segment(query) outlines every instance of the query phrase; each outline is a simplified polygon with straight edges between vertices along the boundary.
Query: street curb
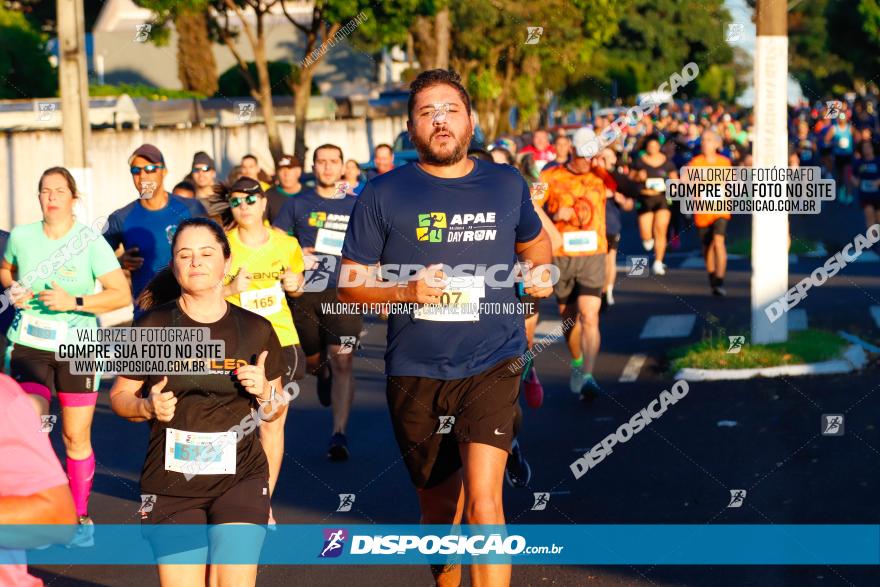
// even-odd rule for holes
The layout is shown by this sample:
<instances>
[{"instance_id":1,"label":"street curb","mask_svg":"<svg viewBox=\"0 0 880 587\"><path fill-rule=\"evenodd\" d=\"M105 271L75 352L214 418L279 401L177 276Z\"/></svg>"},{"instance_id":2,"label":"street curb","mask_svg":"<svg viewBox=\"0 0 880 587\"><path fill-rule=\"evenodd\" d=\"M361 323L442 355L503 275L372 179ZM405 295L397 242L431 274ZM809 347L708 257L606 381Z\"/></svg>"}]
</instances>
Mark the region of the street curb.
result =
<instances>
[{"instance_id":1,"label":"street curb","mask_svg":"<svg viewBox=\"0 0 880 587\"><path fill-rule=\"evenodd\" d=\"M839 359L830 360L817 363L746 369L707 369L685 368L675 374L674 379L678 380L683 379L689 381L731 380L741 380L756 377L769 377L792 376L838 374L850 372L861 369L867 362L867 358L863 349L856 345L852 345L847 348Z\"/></svg>"}]
</instances>

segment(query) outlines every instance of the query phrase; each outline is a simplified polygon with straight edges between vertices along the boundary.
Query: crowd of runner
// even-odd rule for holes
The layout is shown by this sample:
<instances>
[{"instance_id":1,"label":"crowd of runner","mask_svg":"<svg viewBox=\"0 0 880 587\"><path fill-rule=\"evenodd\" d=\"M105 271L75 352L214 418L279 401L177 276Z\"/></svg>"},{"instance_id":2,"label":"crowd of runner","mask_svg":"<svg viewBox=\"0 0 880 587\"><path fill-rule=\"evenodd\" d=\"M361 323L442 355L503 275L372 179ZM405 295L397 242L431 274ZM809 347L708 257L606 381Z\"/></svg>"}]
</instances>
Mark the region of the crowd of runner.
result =
<instances>
[{"instance_id":1,"label":"crowd of runner","mask_svg":"<svg viewBox=\"0 0 880 587\"><path fill-rule=\"evenodd\" d=\"M420 161L396 166L391 146L378 145L368 174L344 154L344 146L324 144L311 151L312 180L304 184L302 160L290 154L278 158L271 178L249 154L221 182L215 161L206 151L194 154L190 172L169 191L165 157L158 147L144 143L128 159L135 198L110 216L106 227L84 225L73 213L79 196L74 178L64 167L48 168L37 181L42 220L0 234L0 283L13 305L0 314L7 341L0 390L27 407L16 419L48 416L53 389L60 400L67 483L79 530L70 544L84 546L94 543L89 501L96 460L89 438L102 374L77 375L53 352L79 329L97 328L99 316L134 304L134 327L208 327L214 340L224 340L226 357L203 375L119 375L109 391L113 412L129 420L150 422L151 432L141 478L142 524L275 524L271 503L283 459L286 410L306 373L315 376L319 402L333 411L327 458L344 462L351 457L346 431L355 395L354 355L363 331L363 313L331 312L337 301L373 307L414 306L413 312L381 311L388 324L386 363L388 407L401 455L418 493L423 523L504 524L500 482L527 488L533 473L515 436L524 422L520 396L530 408L540 408L544 394L532 355L540 298L555 296L571 358L570 392L587 401L603 391L594 374L600 347L600 312L613 305L623 213L635 213L642 245L655 277L666 276L666 250L680 248L687 231L696 227L712 295L725 297L727 214L683 215L666 197L666 180L677 178L682 166L751 166L752 114L719 104L682 103L659 107L609 141L604 138L616 115L599 116L579 128L539 130L526 137L503 136L485 149L468 149L475 125L468 96L455 74L437 69L422 74L411 86L408 129ZM843 205L858 199L869 225L880 221L880 163L877 159L878 116L871 101L791 108L789 165L818 166L837 180ZM460 262L478 266L517 265L520 279L500 288L481 275L449 274ZM162 584L205 584L206 565L159 565ZM222 584L254 584L257 565L219 565L209 571ZM63 512L57 472L49 463L45 484L22 484L28 495L49 490ZM471 572L494 585L509 582L509 565L475 565ZM2 466L45 462L47 439L35 438L33 456L19 455ZM462 570L452 562L432 569L438 584L457 584ZM225 443L231 429L256 413L259 431ZM191 457L208 445L222 448L194 470ZM475 307L512 304L522 311L480 313ZM365 275L380 268L378 278L352 287L349 275ZM192 536L186 540L189 549L209 548L208 536ZM451 434L438 433L438 417L455 416ZM384 268L421 266L415 274L392 276ZM164 544L153 544L157 557L173 554Z\"/></svg>"}]
</instances>

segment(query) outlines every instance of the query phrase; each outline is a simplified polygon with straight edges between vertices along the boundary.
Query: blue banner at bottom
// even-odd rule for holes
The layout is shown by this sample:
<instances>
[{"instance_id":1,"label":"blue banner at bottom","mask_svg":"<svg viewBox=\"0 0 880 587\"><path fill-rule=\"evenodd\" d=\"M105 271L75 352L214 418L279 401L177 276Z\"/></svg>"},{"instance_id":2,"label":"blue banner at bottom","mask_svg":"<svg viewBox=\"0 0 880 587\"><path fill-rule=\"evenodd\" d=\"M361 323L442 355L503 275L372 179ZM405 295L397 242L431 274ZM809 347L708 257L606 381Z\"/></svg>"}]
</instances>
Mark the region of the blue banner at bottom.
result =
<instances>
[{"instance_id":1,"label":"blue banner at bottom","mask_svg":"<svg viewBox=\"0 0 880 587\"><path fill-rule=\"evenodd\" d=\"M213 563L294 565L345 564L471 564L490 563L574 565L880 565L880 525L521 525L499 526L341 525L281 525L270 527L247 525L196 526L192 525L95 525L91 536L78 526L0 526L0 563L21 563L25 548L28 563L34 565L132 565ZM68 545L47 545L55 541ZM75 546L69 542L75 536Z\"/></svg>"}]
</instances>

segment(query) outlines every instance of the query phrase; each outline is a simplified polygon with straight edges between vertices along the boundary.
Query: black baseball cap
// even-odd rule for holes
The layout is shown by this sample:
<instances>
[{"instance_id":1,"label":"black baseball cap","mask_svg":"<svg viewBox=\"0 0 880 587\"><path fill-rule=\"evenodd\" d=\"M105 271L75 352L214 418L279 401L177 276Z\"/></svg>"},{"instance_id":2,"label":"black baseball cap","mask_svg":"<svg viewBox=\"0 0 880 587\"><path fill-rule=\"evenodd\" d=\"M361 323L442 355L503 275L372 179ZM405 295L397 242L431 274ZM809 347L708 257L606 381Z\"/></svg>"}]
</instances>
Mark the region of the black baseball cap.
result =
<instances>
[{"instance_id":1,"label":"black baseball cap","mask_svg":"<svg viewBox=\"0 0 880 587\"><path fill-rule=\"evenodd\" d=\"M263 190L259 182L251 178L245 177L241 177L233 183L228 190L228 194L230 195L234 193L257 194L262 194Z\"/></svg>"},{"instance_id":2,"label":"black baseball cap","mask_svg":"<svg viewBox=\"0 0 880 587\"><path fill-rule=\"evenodd\" d=\"M277 168L286 167L303 167L302 163L299 158L294 155L282 155L278 161L276 165Z\"/></svg>"},{"instance_id":3,"label":"black baseball cap","mask_svg":"<svg viewBox=\"0 0 880 587\"><path fill-rule=\"evenodd\" d=\"M164 164L164 158L160 150L154 145L145 143L136 149L129 158L129 165L133 159L137 157L142 157L153 163L159 163Z\"/></svg>"},{"instance_id":4,"label":"black baseball cap","mask_svg":"<svg viewBox=\"0 0 880 587\"><path fill-rule=\"evenodd\" d=\"M206 165L213 169L217 169L214 161L208 154L203 151L198 151L194 156L192 164L192 168L198 165Z\"/></svg>"}]
</instances>

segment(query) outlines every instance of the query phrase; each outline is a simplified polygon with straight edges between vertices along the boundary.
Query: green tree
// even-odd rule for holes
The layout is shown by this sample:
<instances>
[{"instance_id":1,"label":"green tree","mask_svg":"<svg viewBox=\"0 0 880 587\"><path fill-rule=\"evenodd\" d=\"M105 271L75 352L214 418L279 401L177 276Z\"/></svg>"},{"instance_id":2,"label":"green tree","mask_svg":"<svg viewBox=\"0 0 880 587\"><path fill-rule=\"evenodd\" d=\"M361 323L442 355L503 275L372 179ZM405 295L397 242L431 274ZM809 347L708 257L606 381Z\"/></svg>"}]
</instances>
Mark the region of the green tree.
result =
<instances>
[{"instance_id":1,"label":"green tree","mask_svg":"<svg viewBox=\"0 0 880 587\"><path fill-rule=\"evenodd\" d=\"M876 0L812 0L808 2L790 2L788 16L789 50L789 70L792 76L799 81L805 96L812 100L820 100L833 95L839 95L880 77L880 2ZM750 6L755 7L755 0L748 0Z\"/></svg>"},{"instance_id":2,"label":"green tree","mask_svg":"<svg viewBox=\"0 0 880 587\"><path fill-rule=\"evenodd\" d=\"M209 34L207 7L210 0L134 0L139 5L153 11L156 21L150 36L151 42L160 46L167 45L169 37L169 24L173 23L177 36L177 55L178 77L184 90L196 92L206 95L212 95L218 90L217 67L213 52L213 42Z\"/></svg>"},{"instance_id":3,"label":"green tree","mask_svg":"<svg viewBox=\"0 0 880 587\"><path fill-rule=\"evenodd\" d=\"M288 19L304 37L304 57L293 81L296 136L294 151L301 159L305 154L305 128L309 94L315 70L336 42L345 37L351 46L365 53L375 53L384 46L407 43L408 31L413 19L422 7L420 0L387 0L380 2L369 0L314 0L311 17L304 22L295 19L288 13L285 0L279 0L281 8Z\"/></svg>"},{"instance_id":4,"label":"green tree","mask_svg":"<svg viewBox=\"0 0 880 587\"><path fill-rule=\"evenodd\" d=\"M22 13L10 11L0 5L0 83L0 99L15 99L56 96L57 91L57 74L49 61L44 37L25 17Z\"/></svg>"},{"instance_id":5,"label":"green tree","mask_svg":"<svg viewBox=\"0 0 880 587\"><path fill-rule=\"evenodd\" d=\"M526 3L515 0L474 0L468 3L452 3L452 23L451 64L467 82L484 131L490 140L499 134L507 131L510 110L516 104L520 115L517 130L537 126L551 96L587 75L598 49L616 33L620 11L626 8L630 0L549 0L539 3ZM542 35L528 43L530 27L543 27Z\"/></svg>"},{"instance_id":6,"label":"green tree","mask_svg":"<svg viewBox=\"0 0 880 587\"><path fill-rule=\"evenodd\" d=\"M723 23L731 22L731 17L722 0L636 0L621 21L619 31L605 47L607 69L594 72L603 83L609 83L620 72L624 72L625 91L619 86L619 96L631 98L634 93L650 91L669 78L671 74L680 72L687 63L694 62L700 67L700 73L696 85L687 87L684 92L693 94L695 89L699 92L701 82L704 89L729 99L740 89L733 75L733 50L725 40ZM712 74L705 80L700 81L710 69Z\"/></svg>"},{"instance_id":7,"label":"green tree","mask_svg":"<svg viewBox=\"0 0 880 587\"><path fill-rule=\"evenodd\" d=\"M269 61L268 68L270 83L273 89L273 95L293 96L293 90L290 80L295 77L294 67L288 62ZM250 87L238 66L234 65L225 71L219 78L219 88L217 94L221 96L245 96L250 94ZM247 63L248 72L253 80L257 75L256 64L252 61Z\"/></svg>"}]
</instances>

